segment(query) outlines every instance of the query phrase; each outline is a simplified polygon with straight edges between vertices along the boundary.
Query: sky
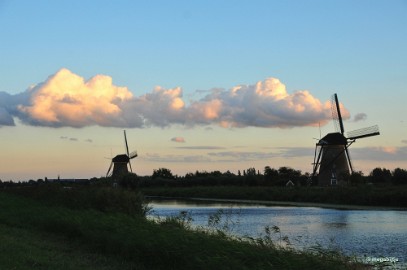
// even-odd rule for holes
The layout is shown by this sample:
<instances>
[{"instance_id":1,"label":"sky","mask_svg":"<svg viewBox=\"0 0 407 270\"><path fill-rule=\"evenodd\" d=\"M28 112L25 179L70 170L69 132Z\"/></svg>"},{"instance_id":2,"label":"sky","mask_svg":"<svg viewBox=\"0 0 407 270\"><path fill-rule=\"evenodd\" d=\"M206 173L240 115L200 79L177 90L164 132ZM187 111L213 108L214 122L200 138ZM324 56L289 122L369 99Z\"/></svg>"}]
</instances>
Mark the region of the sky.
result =
<instances>
[{"instance_id":1,"label":"sky","mask_svg":"<svg viewBox=\"0 0 407 270\"><path fill-rule=\"evenodd\" d=\"M241 1L137 1L103 1L0 0L0 179L18 181L43 178L85 178L105 176L113 156L125 153L123 130L127 132L129 151L138 151L138 157L132 160L133 171L139 175L151 175L154 169L167 168L177 175L198 171L230 171L234 173L253 167L262 172L265 166L276 168L285 166L311 173L316 141L330 132L335 132L331 114L331 96L337 92L343 114L345 131L376 125L380 127L380 136L359 139L350 146L350 154L354 168L367 174L376 167L407 168L407 0L278 1L263 0Z\"/></svg>"}]
</instances>

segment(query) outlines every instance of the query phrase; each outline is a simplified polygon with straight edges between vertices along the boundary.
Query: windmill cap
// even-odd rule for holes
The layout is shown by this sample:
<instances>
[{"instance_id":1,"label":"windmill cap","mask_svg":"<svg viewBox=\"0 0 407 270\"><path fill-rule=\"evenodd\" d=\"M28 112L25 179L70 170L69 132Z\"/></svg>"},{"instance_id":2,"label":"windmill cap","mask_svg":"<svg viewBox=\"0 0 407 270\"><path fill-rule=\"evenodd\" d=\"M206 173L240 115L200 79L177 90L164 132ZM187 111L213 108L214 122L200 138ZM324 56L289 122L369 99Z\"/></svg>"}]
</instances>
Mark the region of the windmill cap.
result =
<instances>
[{"instance_id":1,"label":"windmill cap","mask_svg":"<svg viewBox=\"0 0 407 270\"><path fill-rule=\"evenodd\" d=\"M125 154L121 154L116 156L111 160L114 162L127 162L129 161L129 157Z\"/></svg>"},{"instance_id":2,"label":"windmill cap","mask_svg":"<svg viewBox=\"0 0 407 270\"><path fill-rule=\"evenodd\" d=\"M341 133L337 132L333 133L330 133L325 136L321 139L319 140L318 144L321 145L345 145L347 144L347 140L346 139Z\"/></svg>"}]
</instances>

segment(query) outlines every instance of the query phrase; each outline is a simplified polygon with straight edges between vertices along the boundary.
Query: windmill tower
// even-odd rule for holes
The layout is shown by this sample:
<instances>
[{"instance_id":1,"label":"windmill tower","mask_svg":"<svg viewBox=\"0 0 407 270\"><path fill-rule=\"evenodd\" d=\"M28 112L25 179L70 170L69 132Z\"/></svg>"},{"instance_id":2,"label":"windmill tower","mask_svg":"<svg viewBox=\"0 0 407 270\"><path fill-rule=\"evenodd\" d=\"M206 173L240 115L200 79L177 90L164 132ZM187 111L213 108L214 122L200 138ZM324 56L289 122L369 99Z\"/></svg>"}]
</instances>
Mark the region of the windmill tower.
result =
<instances>
[{"instance_id":1,"label":"windmill tower","mask_svg":"<svg viewBox=\"0 0 407 270\"><path fill-rule=\"evenodd\" d=\"M357 139L379 135L379 129L377 125L352 131L347 133L347 137L343 134L345 133L338 99L337 94L334 94L331 101L332 116L334 121L336 132L329 133L317 142L316 145L314 157L312 179L318 178L318 184L324 186L342 184L344 175L349 175L354 171L348 149Z\"/></svg>"},{"instance_id":2,"label":"windmill tower","mask_svg":"<svg viewBox=\"0 0 407 270\"><path fill-rule=\"evenodd\" d=\"M127 142L126 132L124 129L124 135L126 154L120 154L115 156L112 160L106 175L106 178L110 176L114 178L129 173L128 166L130 167L130 172L132 172L132 169L130 160L138 156L136 151L129 153L128 143ZM112 169L113 166L113 171Z\"/></svg>"}]
</instances>

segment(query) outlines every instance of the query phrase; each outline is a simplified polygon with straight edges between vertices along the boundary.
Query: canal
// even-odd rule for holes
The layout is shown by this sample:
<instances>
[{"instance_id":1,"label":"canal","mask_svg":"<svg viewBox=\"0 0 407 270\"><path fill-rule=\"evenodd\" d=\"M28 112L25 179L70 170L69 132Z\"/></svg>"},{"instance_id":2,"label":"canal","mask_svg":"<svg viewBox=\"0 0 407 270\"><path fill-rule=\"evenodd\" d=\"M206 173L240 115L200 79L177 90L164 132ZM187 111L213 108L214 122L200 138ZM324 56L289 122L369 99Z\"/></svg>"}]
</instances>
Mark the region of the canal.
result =
<instances>
[{"instance_id":1,"label":"canal","mask_svg":"<svg viewBox=\"0 0 407 270\"><path fill-rule=\"evenodd\" d=\"M275 243L279 245L289 245L298 249L308 249L318 247L334 250L339 250L348 255L353 255L368 261L386 261L397 262L396 265L407 265L407 211L395 210L348 210L317 207L311 207L264 205L256 203L236 203L187 200L153 199L150 203L152 210L149 214L149 218L164 218L170 216L178 216L187 219L191 219L191 226L212 230L222 230L231 235L240 237L263 238L267 236L265 228L270 228L270 235Z\"/></svg>"}]
</instances>

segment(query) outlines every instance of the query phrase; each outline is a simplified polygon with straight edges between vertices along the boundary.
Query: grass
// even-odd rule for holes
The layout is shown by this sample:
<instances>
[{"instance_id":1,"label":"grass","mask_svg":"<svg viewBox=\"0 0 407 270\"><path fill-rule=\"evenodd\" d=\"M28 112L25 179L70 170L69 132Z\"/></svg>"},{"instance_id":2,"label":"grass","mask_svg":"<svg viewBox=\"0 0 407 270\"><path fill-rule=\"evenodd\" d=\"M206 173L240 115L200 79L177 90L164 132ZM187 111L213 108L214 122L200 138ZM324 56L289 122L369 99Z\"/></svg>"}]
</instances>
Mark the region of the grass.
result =
<instances>
[{"instance_id":1,"label":"grass","mask_svg":"<svg viewBox=\"0 0 407 270\"><path fill-rule=\"evenodd\" d=\"M277 249L261 241L253 242L234 240L220 235L199 231L187 230L175 220L161 224L147 220L137 212L117 211L116 200L109 200L113 206L100 208L92 203L86 204L82 207L78 204L70 205L74 201L80 201L88 196L92 198L99 190L89 189L69 193L72 197L66 200L52 199L55 195L50 195L45 192L37 190L18 192L20 196L0 191L0 269L7 269L303 269L361 269L359 264L348 263L348 259L339 255L333 256L320 252L316 253ZM129 193L124 192L120 196L133 196ZM118 191L111 190L112 194Z\"/></svg>"},{"instance_id":2,"label":"grass","mask_svg":"<svg viewBox=\"0 0 407 270\"><path fill-rule=\"evenodd\" d=\"M333 187L268 187L258 186L254 187L244 186L208 186L186 187L165 187L143 188L142 192L147 196L181 197L186 198L202 198L225 199L248 200L276 201L297 202L321 203L330 204L355 205L375 206L398 207L407 207L407 186L374 187L365 185L363 186Z\"/></svg>"}]
</instances>

